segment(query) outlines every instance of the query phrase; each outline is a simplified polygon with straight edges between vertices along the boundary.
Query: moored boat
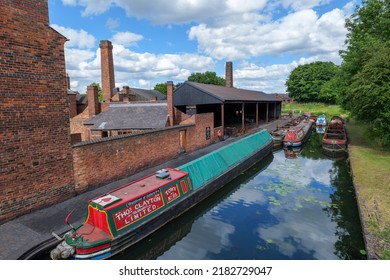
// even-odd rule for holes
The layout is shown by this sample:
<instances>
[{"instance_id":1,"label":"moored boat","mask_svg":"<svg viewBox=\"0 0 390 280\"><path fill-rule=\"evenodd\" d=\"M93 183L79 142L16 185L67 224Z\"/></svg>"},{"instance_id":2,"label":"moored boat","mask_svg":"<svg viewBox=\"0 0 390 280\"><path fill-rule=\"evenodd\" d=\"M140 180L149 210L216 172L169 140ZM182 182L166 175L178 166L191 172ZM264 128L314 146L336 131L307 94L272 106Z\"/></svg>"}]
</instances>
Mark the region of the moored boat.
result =
<instances>
[{"instance_id":1,"label":"moored boat","mask_svg":"<svg viewBox=\"0 0 390 280\"><path fill-rule=\"evenodd\" d=\"M336 122L331 122L328 126L324 134L322 141L322 148L329 153L330 152L345 152L347 149L347 142L348 142L346 129L344 123Z\"/></svg>"},{"instance_id":2,"label":"moored boat","mask_svg":"<svg viewBox=\"0 0 390 280\"><path fill-rule=\"evenodd\" d=\"M323 114L322 114L318 116L316 120L316 126L326 126L327 124L327 120L325 115Z\"/></svg>"},{"instance_id":3,"label":"moored boat","mask_svg":"<svg viewBox=\"0 0 390 280\"><path fill-rule=\"evenodd\" d=\"M275 149L279 148L283 146L283 142L286 132L292 127L294 127L298 125L303 121L308 119L308 117L304 115L301 115L297 117L293 119L292 119L284 125L282 126L277 126L277 128L273 131L270 132L274 142L274 147Z\"/></svg>"},{"instance_id":4,"label":"moored boat","mask_svg":"<svg viewBox=\"0 0 390 280\"><path fill-rule=\"evenodd\" d=\"M283 146L286 147L296 147L300 146L306 142L309 137L311 133L311 130L313 123L307 120L303 120L302 123L294 127L289 128L287 131L283 140Z\"/></svg>"},{"instance_id":5,"label":"moored boat","mask_svg":"<svg viewBox=\"0 0 390 280\"><path fill-rule=\"evenodd\" d=\"M341 124L345 124L345 123L344 119L339 116L333 116L330 121L330 124L337 123Z\"/></svg>"},{"instance_id":6,"label":"moored boat","mask_svg":"<svg viewBox=\"0 0 390 280\"><path fill-rule=\"evenodd\" d=\"M222 187L254 164L272 153L273 140L271 136L265 129L242 138L211 153L176 168L167 168L111 191L89 201L87 208L87 215L85 220L81 225L74 227L68 222L69 214L65 220L71 228L64 236L62 241L51 253L51 259L107 259L129 247L147 236L200 202Z\"/></svg>"}]
</instances>

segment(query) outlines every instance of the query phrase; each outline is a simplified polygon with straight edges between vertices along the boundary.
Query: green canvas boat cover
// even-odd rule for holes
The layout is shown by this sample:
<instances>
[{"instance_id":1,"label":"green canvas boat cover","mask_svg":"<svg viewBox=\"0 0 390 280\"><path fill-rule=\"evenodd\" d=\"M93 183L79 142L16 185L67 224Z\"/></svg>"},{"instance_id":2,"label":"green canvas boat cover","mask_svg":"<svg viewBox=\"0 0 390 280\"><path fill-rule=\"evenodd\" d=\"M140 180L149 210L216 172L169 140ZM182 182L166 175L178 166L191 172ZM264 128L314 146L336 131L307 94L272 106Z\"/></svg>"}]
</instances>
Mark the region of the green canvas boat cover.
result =
<instances>
[{"instance_id":1,"label":"green canvas boat cover","mask_svg":"<svg viewBox=\"0 0 390 280\"><path fill-rule=\"evenodd\" d=\"M201 157L195 160L178 167L178 169L189 172L193 188L195 190L217 177L229 169L244 161L251 156L269 144L273 139L266 129L247 136L230 144Z\"/></svg>"}]
</instances>

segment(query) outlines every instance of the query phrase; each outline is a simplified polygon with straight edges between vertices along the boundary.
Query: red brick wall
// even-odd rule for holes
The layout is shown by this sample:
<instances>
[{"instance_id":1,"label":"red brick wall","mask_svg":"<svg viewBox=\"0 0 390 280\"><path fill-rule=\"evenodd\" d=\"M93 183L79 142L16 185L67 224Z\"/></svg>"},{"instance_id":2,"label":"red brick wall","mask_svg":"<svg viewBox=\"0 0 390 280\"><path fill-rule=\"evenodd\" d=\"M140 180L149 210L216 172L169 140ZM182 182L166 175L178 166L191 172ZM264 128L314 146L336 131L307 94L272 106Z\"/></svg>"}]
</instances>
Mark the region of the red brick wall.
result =
<instances>
[{"instance_id":1,"label":"red brick wall","mask_svg":"<svg viewBox=\"0 0 390 280\"><path fill-rule=\"evenodd\" d=\"M119 136L112 138L105 138L82 143L75 144L73 148L74 170L77 192L83 192L89 187L93 187L134 174L149 167L154 166L178 156L180 152L180 130L186 130L187 138L187 152L198 149L212 143L214 135L213 120L213 114L203 114L196 117L196 124L176 126L154 131L136 134ZM206 127L211 127L211 139L206 140Z\"/></svg>"},{"instance_id":2,"label":"red brick wall","mask_svg":"<svg viewBox=\"0 0 390 280\"><path fill-rule=\"evenodd\" d=\"M0 222L12 218L29 211L58 201L70 196L74 191L72 160L69 129L69 106L67 98L66 77L64 55L64 44L66 39L49 27L47 0L16 1L0 0L0 144Z\"/></svg>"}]
</instances>

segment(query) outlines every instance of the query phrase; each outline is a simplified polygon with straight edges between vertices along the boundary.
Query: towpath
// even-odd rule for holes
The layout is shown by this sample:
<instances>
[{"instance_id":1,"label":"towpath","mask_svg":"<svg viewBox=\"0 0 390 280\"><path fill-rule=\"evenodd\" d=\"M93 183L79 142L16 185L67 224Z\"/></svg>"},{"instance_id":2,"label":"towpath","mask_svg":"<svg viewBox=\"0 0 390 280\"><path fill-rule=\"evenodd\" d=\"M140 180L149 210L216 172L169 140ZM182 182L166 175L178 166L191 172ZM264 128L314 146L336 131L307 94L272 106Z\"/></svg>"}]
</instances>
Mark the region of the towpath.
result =
<instances>
[{"instance_id":1,"label":"towpath","mask_svg":"<svg viewBox=\"0 0 390 280\"><path fill-rule=\"evenodd\" d=\"M0 225L0 260L17 260L24 252L53 237L52 231L60 235L66 232L69 228L64 221L67 214L74 209L70 222L77 225L84 221L86 212L86 205L90 199L142 177L154 172L162 168L179 166L230 143L239 139L241 137L231 137L223 141L208 146L188 154L183 154L176 158L157 166L148 169L118 181L113 182L78 195L60 203L35 211L4 223ZM263 129L270 131L275 130L278 125L281 126L291 120L286 118L267 123L259 126L258 130Z\"/></svg>"}]
</instances>

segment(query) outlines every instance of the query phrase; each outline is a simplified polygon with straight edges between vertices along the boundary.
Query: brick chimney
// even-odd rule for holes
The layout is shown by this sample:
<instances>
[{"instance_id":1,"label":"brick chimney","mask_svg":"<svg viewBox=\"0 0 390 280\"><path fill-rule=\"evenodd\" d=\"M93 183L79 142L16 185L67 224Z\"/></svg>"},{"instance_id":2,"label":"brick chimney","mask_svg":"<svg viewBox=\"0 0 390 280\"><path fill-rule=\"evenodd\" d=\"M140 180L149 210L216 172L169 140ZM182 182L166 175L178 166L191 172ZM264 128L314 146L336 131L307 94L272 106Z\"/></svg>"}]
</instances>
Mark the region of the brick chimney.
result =
<instances>
[{"instance_id":1,"label":"brick chimney","mask_svg":"<svg viewBox=\"0 0 390 280\"><path fill-rule=\"evenodd\" d=\"M88 104L89 116L91 118L94 116L99 114L100 112L98 97L98 88L95 86L88 86L87 89Z\"/></svg>"},{"instance_id":2,"label":"brick chimney","mask_svg":"<svg viewBox=\"0 0 390 280\"><path fill-rule=\"evenodd\" d=\"M115 87L115 77L114 72L113 55L112 51L113 47L111 42L107 40L100 41L101 57L101 68L102 90L102 95L103 99L102 101L104 105L103 108L107 109L113 95L113 90Z\"/></svg>"},{"instance_id":3,"label":"brick chimney","mask_svg":"<svg viewBox=\"0 0 390 280\"><path fill-rule=\"evenodd\" d=\"M168 81L167 84L167 104L168 108L169 122L170 126L173 126L174 122L174 114L173 97L173 83L172 81Z\"/></svg>"},{"instance_id":4,"label":"brick chimney","mask_svg":"<svg viewBox=\"0 0 390 280\"><path fill-rule=\"evenodd\" d=\"M68 90L72 89L70 87L70 78L68 74L66 74L66 78L67 88Z\"/></svg>"},{"instance_id":5,"label":"brick chimney","mask_svg":"<svg viewBox=\"0 0 390 280\"><path fill-rule=\"evenodd\" d=\"M226 72L225 77L226 83L226 87L232 88L233 86L233 77L232 62L226 62Z\"/></svg>"},{"instance_id":6,"label":"brick chimney","mask_svg":"<svg viewBox=\"0 0 390 280\"><path fill-rule=\"evenodd\" d=\"M130 88L129 86L123 86L123 102L129 102Z\"/></svg>"},{"instance_id":7,"label":"brick chimney","mask_svg":"<svg viewBox=\"0 0 390 280\"><path fill-rule=\"evenodd\" d=\"M69 113L71 119L77 115L77 104L76 93L75 93L71 91L69 93L68 91L69 107Z\"/></svg>"}]
</instances>

